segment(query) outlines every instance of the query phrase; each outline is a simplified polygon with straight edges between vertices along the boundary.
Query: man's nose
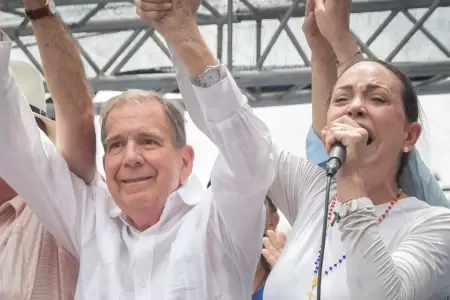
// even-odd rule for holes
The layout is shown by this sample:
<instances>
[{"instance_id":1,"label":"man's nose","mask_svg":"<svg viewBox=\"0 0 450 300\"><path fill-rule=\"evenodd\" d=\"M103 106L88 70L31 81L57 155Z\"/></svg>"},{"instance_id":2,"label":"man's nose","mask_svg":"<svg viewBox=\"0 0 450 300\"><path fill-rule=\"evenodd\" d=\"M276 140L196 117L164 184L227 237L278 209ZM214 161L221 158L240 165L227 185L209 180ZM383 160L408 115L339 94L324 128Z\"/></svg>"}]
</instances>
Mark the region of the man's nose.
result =
<instances>
[{"instance_id":1,"label":"man's nose","mask_svg":"<svg viewBox=\"0 0 450 300\"><path fill-rule=\"evenodd\" d=\"M126 148L124 160L125 165L129 167L135 167L143 164L143 157L142 157L140 149L137 144L134 140L129 140L126 146Z\"/></svg>"}]
</instances>

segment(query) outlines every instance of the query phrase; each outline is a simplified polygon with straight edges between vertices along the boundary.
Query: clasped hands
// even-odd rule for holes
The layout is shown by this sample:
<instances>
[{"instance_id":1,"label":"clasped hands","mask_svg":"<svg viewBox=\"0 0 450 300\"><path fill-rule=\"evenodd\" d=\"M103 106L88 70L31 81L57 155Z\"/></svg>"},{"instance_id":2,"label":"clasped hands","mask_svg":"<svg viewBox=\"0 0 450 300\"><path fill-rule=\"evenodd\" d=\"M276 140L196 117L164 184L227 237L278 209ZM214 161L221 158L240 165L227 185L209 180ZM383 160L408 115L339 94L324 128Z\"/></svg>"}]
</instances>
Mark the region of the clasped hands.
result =
<instances>
[{"instance_id":1,"label":"clasped hands","mask_svg":"<svg viewBox=\"0 0 450 300\"><path fill-rule=\"evenodd\" d=\"M202 0L135 0L136 12L141 19L149 23L169 42L187 37L193 31L197 31L196 14Z\"/></svg>"}]
</instances>

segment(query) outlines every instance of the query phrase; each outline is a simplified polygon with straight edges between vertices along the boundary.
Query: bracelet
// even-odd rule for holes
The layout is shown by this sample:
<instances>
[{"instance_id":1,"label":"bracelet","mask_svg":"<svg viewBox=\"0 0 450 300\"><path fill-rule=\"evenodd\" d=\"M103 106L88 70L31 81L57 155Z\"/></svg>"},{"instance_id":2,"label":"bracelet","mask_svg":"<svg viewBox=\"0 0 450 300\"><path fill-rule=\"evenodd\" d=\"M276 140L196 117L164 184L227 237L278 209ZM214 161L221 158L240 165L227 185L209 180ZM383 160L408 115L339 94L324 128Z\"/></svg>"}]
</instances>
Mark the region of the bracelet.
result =
<instances>
[{"instance_id":1,"label":"bracelet","mask_svg":"<svg viewBox=\"0 0 450 300\"><path fill-rule=\"evenodd\" d=\"M336 64L337 68L338 68L344 64L348 62L358 55L362 54L362 52L360 48L358 46L358 50L351 56L345 60L341 62L339 62L336 58Z\"/></svg>"}]
</instances>

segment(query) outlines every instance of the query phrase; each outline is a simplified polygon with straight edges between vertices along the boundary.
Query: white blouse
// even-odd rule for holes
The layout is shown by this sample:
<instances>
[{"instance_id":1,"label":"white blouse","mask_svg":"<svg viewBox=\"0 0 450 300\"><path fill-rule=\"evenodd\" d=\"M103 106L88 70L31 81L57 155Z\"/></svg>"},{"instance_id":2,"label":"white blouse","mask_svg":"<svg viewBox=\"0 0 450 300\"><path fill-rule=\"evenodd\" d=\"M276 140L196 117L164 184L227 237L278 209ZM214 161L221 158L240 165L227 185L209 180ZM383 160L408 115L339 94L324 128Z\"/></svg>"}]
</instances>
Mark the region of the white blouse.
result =
<instances>
[{"instance_id":1,"label":"white blouse","mask_svg":"<svg viewBox=\"0 0 450 300\"><path fill-rule=\"evenodd\" d=\"M378 217L384 213L391 203L374 206L369 198L357 199L360 209L344 218L328 230L323 270L329 273L322 277L322 299L410 300L443 299L450 295L450 210L438 207L431 207L426 203L415 198L401 199L395 204L381 224L377 225ZM276 266L269 276L264 293L264 300L303 300L309 299L308 292L313 291L312 299L316 299L317 287L312 289L315 266L320 245L326 182L326 176L323 169L291 154L275 149L276 179L268 194L293 226L292 235ZM340 203L336 202L335 210L339 209ZM335 194L335 188L333 184L331 194Z\"/></svg>"}]
</instances>

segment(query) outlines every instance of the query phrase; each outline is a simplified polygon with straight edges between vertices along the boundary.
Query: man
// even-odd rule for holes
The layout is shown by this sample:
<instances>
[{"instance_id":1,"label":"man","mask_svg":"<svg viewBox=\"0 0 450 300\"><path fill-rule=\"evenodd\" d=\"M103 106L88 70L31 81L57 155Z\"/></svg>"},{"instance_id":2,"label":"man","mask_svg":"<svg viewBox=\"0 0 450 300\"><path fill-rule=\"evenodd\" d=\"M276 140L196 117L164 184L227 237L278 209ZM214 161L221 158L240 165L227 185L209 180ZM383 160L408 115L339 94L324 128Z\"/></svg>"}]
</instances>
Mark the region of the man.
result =
<instances>
[{"instance_id":1,"label":"man","mask_svg":"<svg viewBox=\"0 0 450 300\"><path fill-rule=\"evenodd\" d=\"M166 39L191 77L190 91L197 96L186 100L186 105L193 119L221 150L212 175L212 188L206 191L191 173L194 155L192 148L186 144L184 121L181 111L172 103L151 92L141 91L129 91L113 99L104 107L102 115L102 135L105 148L104 167L109 191L101 187L91 187L69 172L66 163L45 136L39 137L36 127L30 121L29 109L17 92L12 78L5 75L7 66L4 61L9 49L1 48L0 74L13 84L0 83L0 98L5 109L0 112L0 139L6 142L0 147L0 174L20 193L43 223L63 244L80 258L80 273L76 295L77 299L244 299L250 297L252 280L260 254L264 219L264 198L272 181L273 172L270 135L264 124L253 115L247 101L224 66L217 64L217 59L208 48L198 30L194 9L191 1L173 0L171 11L165 11L167 20L155 27ZM145 15L145 8L140 1L136 1L140 16Z\"/></svg>"},{"instance_id":2,"label":"man","mask_svg":"<svg viewBox=\"0 0 450 300\"><path fill-rule=\"evenodd\" d=\"M16 78L18 86L28 101L38 126L54 142L58 140L58 149L62 150L65 158L70 162L82 155L87 161L74 165L74 170L82 168L89 171L78 175L92 181L91 168L88 164L95 156L95 151L84 147L74 147L74 145L87 145L87 132L93 132L93 109L90 94L85 76L72 76L80 70L84 71L80 56L74 43L70 38L63 25L56 17L48 15L44 18L32 20L32 25L37 37L48 85L56 106L57 123L46 117L45 92L42 77L38 71L28 63L17 61L11 61L11 68ZM71 300L74 296L78 273L78 262L72 254L62 247L38 220L36 216L17 194L4 180L0 179L0 299L46 299ZM0 51L3 55L0 64L6 66L10 55L4 55L10 43L0 30ZM75 128L85 135L72 134L69 139L60 136L68 131L75 131ZM31 9L40 1L26 0L25 7ZM81 104L78 109L69 104L76 100ZM68 69L72 71L59 74L57 69L62 70ZM33 17L33 10L28 14ZM7 81L1 84L11 84ZM88 137L88 142L93 139ZM67 82L72 83L68 87Z\"/></svg>"}]
</instances>

